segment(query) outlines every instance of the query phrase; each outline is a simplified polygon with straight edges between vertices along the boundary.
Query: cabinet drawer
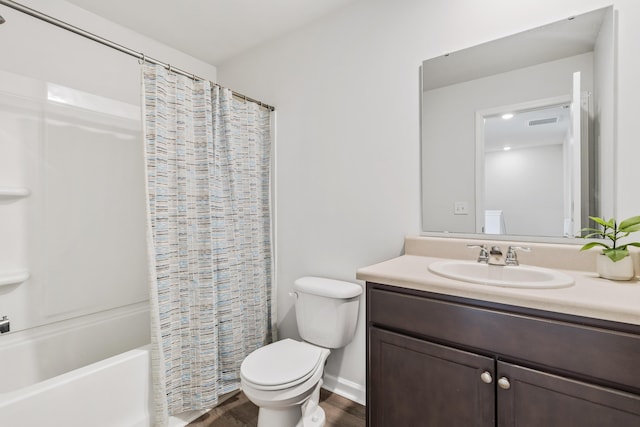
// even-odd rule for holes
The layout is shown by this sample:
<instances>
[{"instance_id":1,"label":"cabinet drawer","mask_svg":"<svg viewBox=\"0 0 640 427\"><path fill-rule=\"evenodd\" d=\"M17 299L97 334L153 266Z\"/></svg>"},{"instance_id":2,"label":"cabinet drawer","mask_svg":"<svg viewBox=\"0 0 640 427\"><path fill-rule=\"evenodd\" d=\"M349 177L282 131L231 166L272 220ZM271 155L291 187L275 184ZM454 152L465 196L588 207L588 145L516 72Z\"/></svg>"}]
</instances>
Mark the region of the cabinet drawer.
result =
<instances>
[{"instance_id":1,"label":"cabinet drawer","mask_svg":"<svg viewBox=\"0 0 640 427\"><path fill-rule=\"evenodd\" d=\"M416 336L425 337L494 355L499 359L509 359L549 368L561 373L572 373L585 378L595 379L606 385L616 385L634 392L640 392L640 371L637 367L640 356L640 335L529 315L474 306L472 299L463 303L439 300L432 294L405 293L373 284L367 284L367 318L369 324L403 332Z\"/></svg>"}]
</instances>

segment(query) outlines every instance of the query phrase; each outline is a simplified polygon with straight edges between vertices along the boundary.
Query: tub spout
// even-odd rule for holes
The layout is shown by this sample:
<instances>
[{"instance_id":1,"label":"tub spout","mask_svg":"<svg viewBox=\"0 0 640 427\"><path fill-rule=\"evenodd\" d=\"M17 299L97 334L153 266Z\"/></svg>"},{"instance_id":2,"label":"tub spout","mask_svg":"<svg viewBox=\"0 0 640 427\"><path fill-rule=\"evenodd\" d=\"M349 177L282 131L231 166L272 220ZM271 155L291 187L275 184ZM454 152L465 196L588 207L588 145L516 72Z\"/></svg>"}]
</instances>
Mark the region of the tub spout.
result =
<instances>
[{"instance_id":1,"label":"tub spout","mask_svg":"<svg viewBox=\"0 0 640 427\"><path fill-rule=\"evenodd\" d=\"M6 333L10 331L10 322L7 317L8 316L3 316L1 320L0 321L0 333Z\"/></svg>"}]
</instances>

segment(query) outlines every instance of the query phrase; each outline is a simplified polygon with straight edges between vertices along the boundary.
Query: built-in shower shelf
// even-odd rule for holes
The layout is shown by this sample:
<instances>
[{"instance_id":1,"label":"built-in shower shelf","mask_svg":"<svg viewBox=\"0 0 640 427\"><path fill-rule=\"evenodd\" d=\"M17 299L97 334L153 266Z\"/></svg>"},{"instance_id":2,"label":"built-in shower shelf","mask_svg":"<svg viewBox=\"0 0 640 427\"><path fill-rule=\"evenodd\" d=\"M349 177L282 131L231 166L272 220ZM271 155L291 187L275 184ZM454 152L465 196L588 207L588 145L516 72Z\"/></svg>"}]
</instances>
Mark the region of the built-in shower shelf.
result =
<instances>
[{"instance_id":1,"label":"built-in shower shelf","mask_svg":"<svg viewBox=\"0 0 640 427\"><path fill-rule=\"evenodd\" d=\"M29 271L25 270L17 270L19 271L3 272L0 271L0 287L14 284L18 284L23 282L27 280L30 276Z\"/></svg>"},{"instance_id":2,"label":"built-in shower shelf","mask_svg":"<svg viewBox=\"0 0 640 427\"><path fill-rule=\"evenodd\" d=\"M0 198L17 198L26 197L30 195L30 189L23 187L0 187Z\"/></svg>"}]
</instances>

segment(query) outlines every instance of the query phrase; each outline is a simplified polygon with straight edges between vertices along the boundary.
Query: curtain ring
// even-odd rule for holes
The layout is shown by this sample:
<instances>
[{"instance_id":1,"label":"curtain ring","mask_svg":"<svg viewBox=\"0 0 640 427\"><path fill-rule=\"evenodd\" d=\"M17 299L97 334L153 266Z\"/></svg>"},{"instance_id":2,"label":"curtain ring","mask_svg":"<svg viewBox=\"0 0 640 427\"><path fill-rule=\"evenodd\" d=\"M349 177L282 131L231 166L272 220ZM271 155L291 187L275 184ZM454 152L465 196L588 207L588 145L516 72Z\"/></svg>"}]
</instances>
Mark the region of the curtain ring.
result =
<instances>
[{"instance_id":1,"label":"curtain ring","mask_svg":"<svg viewBox=\"0 0 640 427\"><path fill-rule=\"evenodd\" d=\"M172 71L172 69L171 64L167 64L167 68L170 74Z\"/></svg>"},{"instance_id":2,"label":"curtain ring","mask_svg":"<svg viewBox=\"0 0 640 427\"><path fill-rule=\"evenodd\" d=\"M144 53L141 53L141 58L138 58L138 62L140 65L144 65L146 62L146 57Z\"/></svg>"}]
</instances>

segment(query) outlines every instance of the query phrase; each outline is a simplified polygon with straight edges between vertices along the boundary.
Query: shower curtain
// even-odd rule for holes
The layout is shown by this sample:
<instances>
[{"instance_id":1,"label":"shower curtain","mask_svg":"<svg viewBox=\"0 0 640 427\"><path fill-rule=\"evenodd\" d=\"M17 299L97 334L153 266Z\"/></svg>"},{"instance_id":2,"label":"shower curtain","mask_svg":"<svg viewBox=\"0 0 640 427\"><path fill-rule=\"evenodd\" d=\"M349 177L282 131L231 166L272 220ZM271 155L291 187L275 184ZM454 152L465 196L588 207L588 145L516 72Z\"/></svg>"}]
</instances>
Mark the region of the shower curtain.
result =
<instances>
[{"instance_id":1,"label":"shower curtain","mask_svg":"<svg viewBox=\"0 0 640 427\"><path fill-rule=\"evenodd\" d=\"M144 64L143 69L144 119L148 214L147 227L150 281L150 300L152 324L152 363L156 426L166 425L168 416L189 410L212 408L220 395L239 388L239 368L244 357L253 350L271 341L271 305L270 174L270 112L254 103L234 98L230 90L175 74L158 65Z\"/></svg>"}]
</instances>

